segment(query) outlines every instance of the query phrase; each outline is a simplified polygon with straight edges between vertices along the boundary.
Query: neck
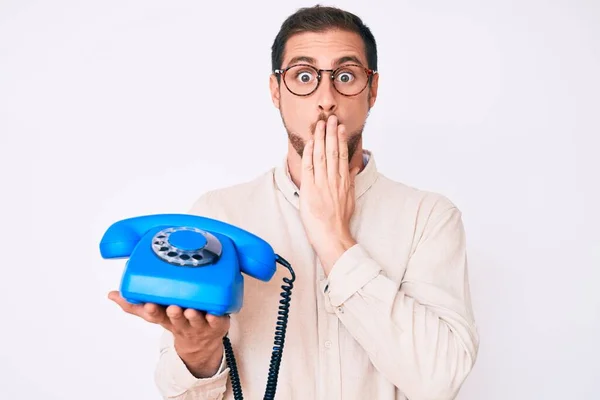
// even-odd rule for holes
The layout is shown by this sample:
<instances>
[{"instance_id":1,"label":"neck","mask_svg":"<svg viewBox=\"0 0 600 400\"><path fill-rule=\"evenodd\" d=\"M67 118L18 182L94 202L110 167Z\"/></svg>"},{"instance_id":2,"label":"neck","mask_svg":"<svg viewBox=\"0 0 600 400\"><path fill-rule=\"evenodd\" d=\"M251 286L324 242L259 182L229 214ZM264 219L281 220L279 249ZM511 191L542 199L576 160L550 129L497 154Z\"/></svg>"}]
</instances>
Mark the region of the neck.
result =
<instances>
[{"instance_id":1,"label":"neck","mask_svg":"<svg viewBox=\"0 0 600 400\"><path fill-rule=\"evenodd\" d=\"M287 163L291 178L295 185L299 188L301 187L301 168L302 160L294 148L291 143L288 142L288 148ZM359 167L361 172L364 168L363 153L362 142L362 138L358 144L352 158L349 162L349 171L356 167Z\"/></svg>"}]
</instances>

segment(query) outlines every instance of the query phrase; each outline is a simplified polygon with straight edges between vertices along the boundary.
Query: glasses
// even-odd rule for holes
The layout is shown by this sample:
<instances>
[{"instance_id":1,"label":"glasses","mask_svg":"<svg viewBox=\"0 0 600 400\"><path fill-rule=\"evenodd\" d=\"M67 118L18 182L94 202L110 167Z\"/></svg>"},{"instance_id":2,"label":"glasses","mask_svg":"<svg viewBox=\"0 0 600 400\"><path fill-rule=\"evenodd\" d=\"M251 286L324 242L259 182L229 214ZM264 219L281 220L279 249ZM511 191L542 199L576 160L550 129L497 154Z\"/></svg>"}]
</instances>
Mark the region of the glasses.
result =
<instances>
[{"instance_id":1,"label":"glasses","mask_svg":"<svg viewBox=\"0 0 600 400\"><path fill-rule=\"evenodd\" d=\"M273 72L276 74L281 75L285 85L290 92L298 96L308 96L317 90L322 78L321 72L329 72L333 85L337 92L345 96L355 96L361 93L365 89L368 84L370 77L378 72L364 67L360 65L352 64L344 65L334 70L330 69L318 69L310 65L304 64L297 64L284 69L278 69Z\"/></svg>"}]
</instances>

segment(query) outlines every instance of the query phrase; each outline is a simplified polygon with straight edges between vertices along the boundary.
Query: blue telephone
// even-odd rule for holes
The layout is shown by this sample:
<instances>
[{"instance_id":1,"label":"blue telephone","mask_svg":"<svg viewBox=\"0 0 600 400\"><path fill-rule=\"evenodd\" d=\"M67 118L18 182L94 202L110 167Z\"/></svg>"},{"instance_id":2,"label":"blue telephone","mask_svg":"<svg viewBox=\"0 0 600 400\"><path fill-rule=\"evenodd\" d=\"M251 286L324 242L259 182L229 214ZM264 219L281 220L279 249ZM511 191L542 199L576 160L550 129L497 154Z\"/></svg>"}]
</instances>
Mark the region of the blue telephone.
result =
<instances>
[{"instance_id":1,"label":"blue telephone","mask_svg":"<svg viewBox=\"0 0 600 400\"><path fill-rule=\"evenodd\" d=\"M100 243L100 252L103 259L128 258L121 281L120 290L122 296L131 303L153 303L165 306L176 305L185 308L192 308L216 315L235 313L241 309L243 300L243 273L263 281L269 281L275 273L276 262L281 264L290 271L292 279L283 278L288 285L282 287L279 313L265 399L272 399L275 393L277 377L283 349L291 293L295 275L289 263L275 253L270 245L258 236L228 223L201 216L182 214L155 214L124 219L111 225L104 234ZM242 394L232 349L227 335L223 340L235 398L241 399Z\"/></svg>"}]
</instances>

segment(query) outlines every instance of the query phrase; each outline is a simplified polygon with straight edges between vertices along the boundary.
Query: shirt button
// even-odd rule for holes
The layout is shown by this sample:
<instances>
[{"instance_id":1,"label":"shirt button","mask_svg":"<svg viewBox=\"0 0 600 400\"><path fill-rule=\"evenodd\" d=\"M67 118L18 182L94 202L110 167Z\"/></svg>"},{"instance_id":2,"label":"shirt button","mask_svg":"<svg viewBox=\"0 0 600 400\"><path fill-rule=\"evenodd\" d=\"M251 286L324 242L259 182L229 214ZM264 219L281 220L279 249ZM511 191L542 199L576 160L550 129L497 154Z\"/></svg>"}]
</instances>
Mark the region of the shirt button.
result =
<instances>
[{"instance_id":1,"label":"shirt button","mask_svg":"<svg viewBox=\"0 0 600 400\"><path fill-rule=\"evenodd\" d=\"M342 308L341 306L337 308L337 310L338 312L343 314L344 312L343 306Z\"/></svg>"},{"instance_id":2,"label":"shirt button","mask_svg":"<svg viewBox=\"0 0 600 400\"><path fill-rule=\"evenodd\" d=\"M331 341L327 340L329 341L326 341L324 345L325 345L325 347L329 349L329 347L330 349L332 345Z\"/></svg>"}]
</instances>

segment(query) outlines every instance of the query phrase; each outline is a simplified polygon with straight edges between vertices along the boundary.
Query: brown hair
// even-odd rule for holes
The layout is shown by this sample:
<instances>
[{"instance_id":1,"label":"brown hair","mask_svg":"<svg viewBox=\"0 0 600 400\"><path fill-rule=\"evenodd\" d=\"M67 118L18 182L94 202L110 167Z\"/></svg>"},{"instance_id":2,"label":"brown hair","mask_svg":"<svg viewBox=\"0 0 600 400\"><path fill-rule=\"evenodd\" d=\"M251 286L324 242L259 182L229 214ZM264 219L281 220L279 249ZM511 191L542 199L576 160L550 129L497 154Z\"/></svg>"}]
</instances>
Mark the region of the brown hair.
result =
<instances>
[{"instance_id":1,"label":"brown hair","mask_svg":"<svg viewBox=\"0 0 600 400\"><path fill-rule=\"evenodd\" d=\"M375 39L369 28L365 25L359 17L349 12L333 7L327 7L316 5L312 7L300 8L283 22L271 48L272 56L272 70L280 69L283 61L283 56L287 40L295 34L306 32L322 32L332 29L339 29L357 33L363 39L367 61L369 69L377 70L377 49ZM279 81L279 75L277 77Z\"/></svg>"}]
</instances>

